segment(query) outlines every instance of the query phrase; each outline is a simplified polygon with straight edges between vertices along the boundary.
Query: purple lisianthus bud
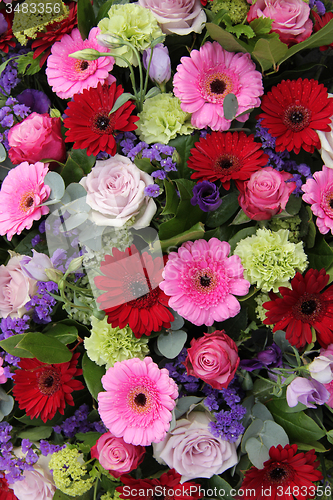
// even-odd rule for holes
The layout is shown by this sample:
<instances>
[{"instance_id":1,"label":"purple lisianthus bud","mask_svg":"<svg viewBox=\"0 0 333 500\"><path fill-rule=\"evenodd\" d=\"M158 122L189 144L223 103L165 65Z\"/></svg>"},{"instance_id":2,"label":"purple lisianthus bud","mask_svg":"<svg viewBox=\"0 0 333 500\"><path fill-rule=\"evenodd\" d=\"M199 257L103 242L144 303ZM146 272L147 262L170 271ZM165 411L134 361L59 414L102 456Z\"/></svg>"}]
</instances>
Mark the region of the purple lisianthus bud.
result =
<instances>
[{"instance_id":1,"label":"purple lisianthus bud","mask_svg":"<svg viewBox=\"0 0 333 500\"><path fill-rule=\"evenodd\" d=\"M8 28L8 24L3 14L0 14L0 36L6 32Z\"/></svg>"},{"instance_id":2,"label":"purple lisianthus bud","mask_svg":"<svg viewBox=\"0 0 333 500\"><path fill-rule=\"evenodd\" d=\"M167 82L171 77L171 63L168 48L161 43L156 45L153 49L153 53L149 70L149 76L155 83L161 84ZM146 70L147 70L150 58L151 50L150 48L143 51L143 64Z\"/></svg>"},{"instance_id":3,"label":"purple lisianthus bud","mask_svg":"<svg viewBox=\"0 0 333 500\"><path fill-rule=\"evenodd\" d=\"M51 105L51 101L44 92L38 90L30 89L26 89L16 97L16 98L19 103L27 106L30 108L31 112L35 112L41 114L47 113Z\"/></svg>"},{"instance_id":4,"label":"purple lisianthus bud","mask_svg":"<svg viewBox=\"0 0 333 500\"><path fill-rule=\"evenodd\" d=\"M52 268L54 267L50 258L46 255L38 252L33 249L33 256L32 258L28 256L23 256L21 260L21 267L24 274L28 277L35 280L40 281L48 281L48 277L45 273L45 269Z\"/></svg>"},{"instance_id":5,"label":"purple lisianthus bud","mask_svg":"<svg viewBox=\"0 0 333 500\"><path fill-rule=\"evenodd\" d=\"M265 349L265 350L258 353L257 358L260 362L267 367L272 368L278 367L282 365L282 352L278 345L277 346L274 342L273 344Z\"/></svg>"},{"instance_id":6,"label":"purple lisianthus bud","mask_svg":"<svg viewBox=\"0 0 333 500\"><path fill-rule=\"evenodd\" d=\"M239 364L239 368L247 371L251 372L257 369L260 369L264 367L263 363L259 362L257 358L253 358L253 359L250 360L250 359L241 360Z\"/></svg>"},{"instance_id":7,"label":"purple lisianthus bud","mask_svg":"<svg viewBox=\"0 0 333 500\"><path fill-rule=\"evenodd\" d=\"M206 180L205 180L193 186L193 197L191 200L191 205L199 205L199 207L202 211L207 212L212 211L216 209L221 205L222 201L220 197L219 191L216 185Z\"/></svg>"},{"instance_id":8,"label":"purple lisianthus bud","mask_svg":"<svg viewBox=\"0 0 333 500\"><path fill-rule=\"evenodd\" d=\"M295 407L299 402L305 405L309 408L316 408L315 404L321 405L326 403L330 397L330 394L324 386L324 385L314 379L310 380L302 377L296 377L287 388L286 396L287 402L289 407Z\"/></svg>"}]
</instances>

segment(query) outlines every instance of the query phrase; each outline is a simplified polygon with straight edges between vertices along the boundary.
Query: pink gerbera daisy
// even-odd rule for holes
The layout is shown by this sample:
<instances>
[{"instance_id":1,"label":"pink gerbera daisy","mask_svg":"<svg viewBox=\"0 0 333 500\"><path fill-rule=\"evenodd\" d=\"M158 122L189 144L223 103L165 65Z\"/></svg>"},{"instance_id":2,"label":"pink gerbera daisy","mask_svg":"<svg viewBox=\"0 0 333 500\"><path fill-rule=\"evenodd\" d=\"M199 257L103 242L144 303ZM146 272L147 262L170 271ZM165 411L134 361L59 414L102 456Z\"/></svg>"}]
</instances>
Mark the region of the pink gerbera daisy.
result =
<instances>
[{"instance_id":1,"label":"pink gerbera daisy","mask_svg":"<svg viewBox=\"0 0 333 500\"><path fill-rule=\"evenodd\" d=\"M195 127L200 129L208 126L213 130L224 131L230 129L231 121L224 118L223 102L226 95L232 93L237 97L238 105L238 115L254 107L260 106L259 96L263 94L262 74L255 69L255 65L249 54L235 53L224 50L218 42L207 42L198 50L192 50L189 57L182 57L173 81L174 93L181 101L181 108L186 112L192 113L191 123ZM238 121L244 122L248 119L249 113L238 117Z\"/></svg>"},{"instance_id":2,"label":"pink gerbera daisy","mask_svg":"<svg viewBox=\"0 0 333 500\"><path fill-rule=\"evenodd\" d=\"M163 274L164 281L159 285L166 295L171 296L168 305L186 319L199 326L203 325L210 326L216 321L220 322L237 315L240 310L240 304L233 294L242 296L247 294L250 286L249 282L243 278L243 267L240 259L237 255L227 258L230 251L230 245L226 242L221 241L216 238L211 238L207 243L204 239L193 242L187 242L182 245L177 252L171 252Z\"/></svg>"},{"instance_id":3,"label":"pink gerbera daisy","mask_svg":"<svg viewBox=\"0 0 333 500\"><path fill-rule=\"evenodd\" d=\"M178 396L178 389L176 384L169 376L168 370L164 368L160 369L149 356L144 359L134 358L115 363L113 367L108 369L106 373L102 378L102 383L106 392L99 393L98 398L99 406L98 411L106 427L117 437L122 437L126 443L145 446L162 441L168 431L172 417L171 412L175 406L175 400Z\"/></svg>"},{"instance_id":4,"label":"pink gerbera daisy","mask_svg":"<svg viewBox=\"0 0 333 500\"><path fill-rule=\"evenodd\" d=\"M29 165L29 162L23 162L15 168L11 169L3 181L0 193L0 235L7 235L9 242L15 234L20 234L23 229L30 229L34 221L39 219L49 212L49 207L40 205L47 200L50 194L50 187L44 184L44 179L48 171L48 165L40 162Z\"/></svg>"},{"instance_id":5,"label":"pink gerbera daisy","mask_svg":"<svg viewBox=\"0 0 333 500\"><path fill-rule=\"evenodd\" d=\"M302 187L303 192L306 193L301 197L305 202L311 204L312 213L317 216L316 223L320 232L324 235L330 231L333 235L333 170L325 166L324 165L322 171L315 172L313 176L315 179L308 179Z\"/></svg>"},{"instance_id":6,"label":"pink gerbera daisy","mask_svg":"<svg viewBox=\"0 0 333 500\"><path fill-rule=\"evenodd\" d=\"M77 28L72 31L70 35L66 34L62 37L61 41L55 43L52 47L51 54L48 58L46 72L48 82L54 92L62 99L70 98L75 94L80 93L85 89L97 87L99 82L103 83L106 81L111 84L116 79L108 73L113 69L114 59L108 56L98 58L97 60L91 61L80 60L68 56L71 54L84 49L91 48L101 52L108 52L109 50L98 44L96 36L100 33L99 27L91 29L88 39L83 40Z\"/></svg>"}]
</instances>

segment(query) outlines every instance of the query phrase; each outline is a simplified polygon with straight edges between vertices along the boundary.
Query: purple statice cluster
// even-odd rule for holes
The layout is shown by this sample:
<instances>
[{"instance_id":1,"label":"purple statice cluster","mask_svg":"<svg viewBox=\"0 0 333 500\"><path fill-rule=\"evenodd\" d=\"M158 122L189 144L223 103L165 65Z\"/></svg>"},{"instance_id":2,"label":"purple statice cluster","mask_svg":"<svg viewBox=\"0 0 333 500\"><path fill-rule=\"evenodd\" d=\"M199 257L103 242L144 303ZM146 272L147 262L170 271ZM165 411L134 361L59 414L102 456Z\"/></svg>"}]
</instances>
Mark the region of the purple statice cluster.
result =
<instances>
[{"instance_id":1,"label":"purple statice cluster","mask_svg":"<svg viewBox=\"0 0 333 500\"><path fill-rule=\"evenodd\" d=\"M38 244L42 242L42 239L41 234L45 234L46 228L45 226L46 222L44 219L39 225L38 229L40 234L38 234L31 239L31 242L32 248L36 247Z\"/></svg>"},{"instance_id":2,"label":"purple statice cluster","mask_svg":"<svg viewBox=\"0 0 333 500\"><path fill-rule=\"evenodd\" d=\"M186 393L196 393L200 388L200 380L193 376L187 374L187 372L184 363L187 356L187 349L183 348L180 354L171 362L166 363L165 367L169 372L169 376L174 379L177 384L181 386L180 392L180 396L184 396L186 394L182 390L183 387L186 391Z\"/></svg>"},{"instance_id":3,"label":"purple statice cluster","mask_svg":"<svg viewBox=\"0 0 333 500\"><path fill-rule=\"evenodd\" d=\"M16 334L25 333L23 332L29 329L30 316L25 315L21 318L2 318L0 324L0 340L4 340ZM4 360L4 375L8 378L12 379L14 375L10 372L12 367L17 368L20 358L12 355L3 351L0 354L0 355Z\"/></svg>"},{"instance_id":4,"label":"purple statice cluster","mask_svg":"<svg viewBox=\"0 0 333 500\"><path fill-rule=\"evenodd\" d=\"M210 431L214 436L234 443L244 432L244 427L241 422L246 413L246 408L241 405L240 387L237 379L235 378L229 385L227 389L217 390L209 386L204 386L203 391L206 395L204 402L205 405L209 411L218 410L224 403L231 409L223 409L213 414L217 422L210 422L209 427Z\"/></svg>"},{"instance_id":5,"label":"purple statice cluster","mask_svg":"<svg viewBox=\"0 0 333 500\"><path fill-rule=\"evenodd\" d=\"M257 137L261 140L263 148L269 157L269 162L267 166L270 166L281 172L281 170L292 173L293 177L288 182L296 182L296 187L292 194L298 196L304 193L301 188L307 179L311 179L313 178L310 167L303 163L299 165L295 161L290 159L290 155L288 151L278 152L275 151L275 145L276 139L269 134L268 129L261 126L261 120L257 120L255 137Z\"/></svg>"},{"instance_id":6,"label":"purple statice cluster","mask_svg":"<svg viewBox=\"0 0 333 500\"><path fill-rule=\"evenodd\" d=\"M50 316L53 311L53 309L57 302L50 294L49 292L54 293L58 293L58 286L56 282L50 281L45 282L43 281L37 281L37 293L32 297L30 301L25 304L25 308L28 310L34 308L32 317L33 321L37 324L46 324L52 321Z\"/></svg>"},{"instance_id":7,"label":"purple statice cluster","mask_svg":"<svg viewBox=\"0 0 333 500\"><path fill-rule=\"evenodd\" d=\"M150 145L143 141L139 142L135 134L128 132L117 135L116 139L122 149L123 154L133 161L134 161L136 157L149 159L157 169L150 175L155 179L163 181L167 176L168 172L177 171L176 162L174 162L172 158L175 151L173 147L158 143ZM160 194L160 189L157 183L145 188L145 196L156 197Z\"/></svg>"},{"instance_id":8,"label":"purple statice cluster","mask_svg":"<svg viewBox=\"0 0 333 500\"><path fill-rule=\"evenodd\" d=\"M325 6L323 2L319 0L309 0L309 5L310 9L312 9L316 8L317 11L320 16L322 16L324 15L326 11Z\"/></svg>"},{"instance_id":9,"label":"purple statice cluster","mask_svg":"<svg viewBox=\"0 0 333 500\"><path fill-rule=\"evenodd\" d=\"M54 445L45 440L41 439L39 443L39 447L40 451L43 456L47 456L48 454L52 454L57 452L66 447L66 445L65 444L61 446L59 445Z\"/></svg>"},{"instance_id":10,"label":"purple statice cluster","mask_svg":"<svg viewBox=\"0 0 333 500\"><path fill-rule=\"evenodd\" d=\"M27 439L22 439L22 451L26 456L22 458L18 458L13 451L13 445L11 441L11 434L12 426L7 422L2 422L0 425L0 471L3 472L5 477L9 484L11 484L24 479L24 471L30 470L34 470L33 465L38 461L38 455L32 447L34 444Z\"/></svg>"},{"instance_id":11,"label":"purple statice cluster","mask_svg":"<svg viewBox=\"0 0 333 500\"><path fill-rule=\"evenodd\" d=\"M74 437L76 433L84 433L92 431L103 433L105 433L106 429L104 425L101 421L93 422L88 421L89 412L89 408L87 404L83 404L76 410L73 416L66 419L59 425L52 428L58 434L63 434L67 438Z\"/></svg>"}]
</instances>

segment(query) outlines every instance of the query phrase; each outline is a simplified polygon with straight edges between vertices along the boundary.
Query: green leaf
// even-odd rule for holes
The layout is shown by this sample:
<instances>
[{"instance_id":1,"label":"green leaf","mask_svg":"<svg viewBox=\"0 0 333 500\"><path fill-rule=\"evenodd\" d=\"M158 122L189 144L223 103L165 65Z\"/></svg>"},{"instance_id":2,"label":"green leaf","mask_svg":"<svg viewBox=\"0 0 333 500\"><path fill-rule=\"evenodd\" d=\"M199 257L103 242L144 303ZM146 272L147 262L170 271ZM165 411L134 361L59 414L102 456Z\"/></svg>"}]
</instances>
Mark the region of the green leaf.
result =
<instances>
[{"instance_id":1,"label":"green leaf","mask_svg":"<svg viewBox=\"0 0 333 500\"><path fill-rule=\"evenodd\" d=\"M248 48L249 48L247 44L238 40L230 33L219 26L215 24L211 23L206 23L206 27L209 34L212 39L218 41L224 49L230 52L242 52L244 53L249 52Z\"/></svg>"},{"instance_id":2,"label":"green leaf","mask_svg":"<svg viewBox=\"0 0 333 500\"><path fill-rule=\"evenodd\" d=\"M222 197L222 204L215 210L209 213L206 224L209 228L214 228L220 226L230 219L235 212L239 209L238 196L239 192L232 192Z\"/></svg>"},{"instance_id":3,"label":"green leaf","mask_svg":"<svg viewBox=\"0 0 333 500\"><path fill-rule=\"evenodd\" d=\"M0 347L2 347L5 351L14 356L16 356L22 358L34 358L34 354L33 356L27 349L16 347L26 334L18 334L1 341L0 342Z\"/></svg>"},{"instance_id":4,"label":"green leaf","mask_svg":"<svg viewBox=\"0 0 333 500\"><path fill-rule=\"evenodd\" d=\"M244 453L246 450L245 446L246 446L247 441L251 438L256 437L258 436L260 431L263 429L264 423L260 418L256 418L248 427L245 432L242 439L241 444L241 451Z\"/></svg>"},{"instance_id":5,"label":"green leaf","mask_svg":"<svg viewBox=\"0 0 333 500\"><path fill-rule=\"evenodd\" d=\"M178 399L177 404L175 410L176 419L178 419L188 411L193 404L197 404L202 401L203 398L194 396L185 396Z\"/></svg>"},{"instance_id":6,"label":"green leaf","mask_svg":"<svg viewBox=\"0 0 333 500\"><path fill-rule=\"evenodd\" d=\"M272 19L268 18L260 17L256 19L255 19L249 23L250 26L255 33L257 37L270 33L272 25Z\"/></svg>"},{"instance_id":7,"label":"green leaf","mask_svg":"<svg viewBox=\"0 0 333 500\"><path fill-rule=\"evenodd\" d=\"M9 62L14 60L15 59L22 57L23 56L16 56L18 55L14 56L10 58L3 62L0 66L0 77L2 73L6 67Z\"/></svg>"},{"instance_id":8,"label":"green leaf","mask_svg":"<svg viewBox=\"0 0 333 500\"><path fill-rule=\"evenodd\" d=\"M301 196L297 197L295 195L291 194L285 208L286 212L291 215L295 215L299 213L302 204L302 200Z\"/></svg>"},{"instance_id":9,"label":"green leaf","mask_svg":"<svg viewBox=\"0 0 333 500\"><path fill-rule=\"evenodd\" d=\"M91 361L86 352L82 359L82 364L83 376L85 380L88 390L96 401L99 393L104 391L101 380L102 377L105 373L105 367L96 365L93 361Z\"/></svg>"},{"instance_id":10,"label":"green leaf","mask_svg":"<svg viewBox=\"0 0 333 500\"><path fill-rule=\"evenodd\" d=\"M288 49L285 53L278 61L278 65L280 65L285 61L298 52L304 49L314 48L326 45L330 45L333 41L333 20L330 20L326 25L317 32L313 34L308 38L304 41L297 44Z\"/></svg>"},{"instance_id":11,"label":"green leaf","mask_svg":"<svg viewBox=\"0 0 333 500\"><path fill-rule=\"evenodd\" d=\"M36 427L22 431L18 434L18 437L24 439L28 439L33 441L37 441L41 439L46 439L50 437L53 431L53 428L49 426L44 426L42 427Z\"/></svg>"},{"instance_id":12,"label":"green leaf","mask_svg":"<svg viewBox=\"0 0 333 500\"><path fill-rule=\"evenodd\" d=\"M6 159L7 155L7 152L2 143L0 143L0 162L2 162Z\"/></svg>"},{"instance_id":13,"label":"green leaf","mask_svg":"<svg viewBox=\"0 0 333 500\"><path fill-rule=\"evenodd\" d=\"M280 41L280 40L275 38L269 39L265 39L261 38L256 43L251 55L258 61L261 66L263 72L273 67L276 67L277 63L284 55L288 51L288 46Z\"/></svg>"},{"instance_id":14,"label":"green leaf","mask_svg":"<svg viewBox=\"0 0 333 500\"><path fill-rule=\"evenodd\" d=\"M248 38L252 38L255 36L255 32L253 30L249 25L241 24L233 25L230 16L226 13L223 17L223 22L226 26L226 30L231 33L234 33L239 39L241 35L245 35Z\"/></svg>"},{"instance_id":15,"label":"green leaf","mask_svg":"<svg viewBox=\"0 0 333 500\"><path fill-rule=\"evenodd\" d=\"M174 249L178 246L184 242L203 238L205 234L204 225L200 222L199 222L193 226L189 229L166 240L161 240L160 242L161 248L163 252L175 250Z\"/></svg>"},{"instance_id":16,"label":"green leaf","mask_svg":"<svg viewBox=\"0 0 333 500\"><path fill-rule=\"evenodd\" d=\"M321 270L322 268L327 269L332 265L333 261L333 250L328 244L322 236L319 236L316 241L315 245L310 249L309 248L308 252L309 267L314 269Z\"/></svg>"},{"instance_id":17,"label":"green leaf","mask_svg":"<svg viewBox=\"0 0 333 500\"><path fill-rule=\"evenodd\" d=\"M237 113L238 108L238 104L237 97L232 93L228 93L225 97L223 101L223 108L224 116L226 120L233 120L235 117Z\"/></svg>"},{"instance_id":18,"label":"green leaf","mask_svg":"<svg viewBox=\"0 0 333 500\"><path fill-rule=\"evenodd\" d=\"M308 205L305 207L308 216L307 225L308 230L306 235L305 242L308 249L313 248L314 244L315 244L316 234L316 227L313 221L313 215L310 207Z\"/></svg>"},{"instance_id":19,"label":"green leaf","mask_svg":"<svg viewBox=\"0 0 333 500\"><path fill-rule=\"evenodd\" d=\"M64 363L70 361L72 357L71 351L62 343L57 339L38 332L26 333L17 345L18 348L22 348L29 352L40 361L49 364Z\"/></svg>"},{"instance_id":20,"label":"green leaf","mask_svg":"<svg viewBox=\"0 0 333 500\"><path fill-rule=\"evenodd\" d=\"M53 323L51 327L43 334L55 338L65 345L70 344L76 341L78 336L78 329L74 326L69 326L65 324L61 323Z\"/></svg>"},{"instance_id":21,"label":"green leaf","mask_svg":"<svg viewBox=\"0 0 333 500\"><path fill-rule=\"evenodd\" d=\"M134 160L134 164L141 170L149 174L156 170L148 158L144 158L140 159L141 158L135 158Z\"/></svg>"},{"instance_id":22,"label":"green leaf","mask_svg":"<svg viewBox=\"0 0 333 500\"><path fill-rule=\"evenodd\" d=\"M39 64L41 57L41 56L35 59L33 59L34 52L29 52L29 53L21 55L18 59L18 63L17 70L18 68L18 73L22 74L26 73L28 75L33 75L37 73L41 69Z\"/></svg>"},{"instance_id":23,"label":"green leaf","mask_svg":"<svg viewBox=\"0 0 333 500\"><path fill-rule=\"evenodd\" d=\"M96 157L93 155L88 156L85 149L81 149L77 150L72 150L69 155L67 159L66 163L62 170L61 175L63 177L66 187L71 183L80 181L82 177L86 176L90 172L96 161Z\"/></svg>"},{"instance_id":24,"label":"green leaf","mask_svg":"<svg viewBox=\"0 0 333 500\"><path fill-rule=\"evenodd\" d=\"M320 442L316 441L317 442L307 443L294 443L297 444L299 450L309 451L313 449L317 452L319 453L323 453L327 451L328 451ZM333 439L331 443L332 445L333 443Z\"/></svg>"},{"instance_id":25,"label":"green leaf","mask_svg":"<svg viewBox=\"0 0 333 500\"><path fill-rule=\"evenodd\" d=\"M179 198L176 192L175 185L171 182L166 179L164 181L164 186L166 197L166 203L161 215L170 215L170 214L174 215L176 214L180 199Z\"/></svg>"},{"instance_id":26,"label":"green leaf","mask_svg":"<svg viewBox=\"0 0 333 500\"><path fill-rule=\"evenodd\" d=\"M234 495L231 494L232 488L229 483L224 480L224 479L217 475L213 475L208 481L209 487L210 488L217 492L217 493L216 497L220 500L234 500ZM215 494L214 492L214 496L215 498Z\"/></svg>"},{"instance_id":27,"label":"green leaf","mask_svg":"<svg viewBox=\"0 0 333 500\"><path fill-rule=\"evenodd\" d=\"M261 379L257 379L254 384L254 386L252 392L256 399L257 400L261 402L265 402L272 397L272 389L273 387L271 383L267 381Z\"/></svg>"},{"instance_id":28,"label":"green leaf","mask_svg":"<svg viewBox=\"0 0 333 500\"><path fill-rule=\"evenodd\" d=\"M78 441L82 441L84 445L85 445L89 448L88 452L95 445L97 441L101 436L102 434L98 432L89 432L85 433L77 433L75 436Z\"/></svg>"},{"instance_id":29,"label":"green leaf","mask_svg":"<svg viewBox=\"0 0 333 500\"><path fill-rule=\"evenodd\" d=\"M178 330L174 331L170 330L166 334L162 333L158 336L157 342L157 346L159 350L162 355L169 359L174 359L181 351L187 339L187 333L182 330Z\"/></svg>"},{"instance_id":30,"label":"green leaf","mask_svg":"<svg viewBox=\"0 0 333 500\"><path fill-rule=\"evenodd\" d=\"M237 340L237 338L242 330L245 330L247 326L248 320L247 308L242 306L240 311L237 315L222 322L218 323L220 329L224 329L233 340Z\"/></svg>"},{"instance_id":31,"label":"green leaf","mask_svg":"<svg viewBox=\"0 0 333 500\"><path fill-rule=\"evenodd\" d=\"M130 93L124 93L120 95L114 104L109 114L110 115L115 112L123 105L128 101L132 99L132 100L135 99L135 96Z\"/></svg>"},{"instance_id":32,"label":"green leaf","mask_svg":"<svg viewBox=\"0 0 333 500\"><path fill-rule=\"evenodd\" d=\"M284 398L279 398L266 403L275 420L278 424L282 426L287 433L291 441L297 441L307 443L319 440L327 434L315 423L313 419L308 416L302 411L295 413L288 413L289 406Z\"/></svg>"},{"instance_id":33,"label":"green leaf","mask_svg":"<svg viewBox=\"0 0 333 500\"><path fill-rule=\"evenodd\" d=\"M246 223L251 222L251 220L245 213L242 209L241 209L233 220L231 224L232 225L240 225Z\"/></svg>"},{"instance_id":34,"label":"green leaf","mask_svg":"<svg viewBox=\"0 0 333 500\"><path fill-rule=\"evenodd\" d=\"M96 20L93 8L90 0L77 0L77 12L78 28L80 32L81 36L83 40L87 39L91 29L96 26Z\"/></svg>"},{"instance_id":35,"label":"green leaf","mask_svg":"<svg viewBox=\"0 0 333 500\"><path fill-rule=\"evenodd\" d=\"M101 4L97 14L96 21L97 25L103 18L108 17L108 13L111 7L114 3L113 0L107 0L103 5L103 3ZM94 4L95 6L95 1Z\"/></svg>"},{"instance_id":36,"label":"green leaf","mask_svg":"<svg viewBox=\"0 0 333 500\"><path fill-rule=\"evenodd\" d=\"M199 135L197 133L193 135L181 135L170 141L169 141L168 145L172 147L176 148L178 155L177 162L177 166L178 174L181 179L189 179L191 175L192 171L187 167L187 163L190 155L191 150L199 139Z\"/></svg>"},{"instance_id":37,"label":"green leaf","mask_svg":"<svg viewBox=\"0 0 333 500\"><path fill-rule=\"evenodd\" d=\"M256 227L252 226L239 230L229 241L229 242L231 249L231 253L233 253L238 242L245 238L249 236L251 236L256 233Z\"/></svg>"},{"instance_id":38,"label":"green leaf","mask_svg":"<svg viewBox=\"0 0 333 500\"><path fill-rule=\"evenodd\" d=\"M65 185L63 179L58 173L50 171L46 175L44 180L44 184L48 185L51 189L50 198L53 199L59 200L63 197L65 190Z\"/></svg>"}]
</instances>

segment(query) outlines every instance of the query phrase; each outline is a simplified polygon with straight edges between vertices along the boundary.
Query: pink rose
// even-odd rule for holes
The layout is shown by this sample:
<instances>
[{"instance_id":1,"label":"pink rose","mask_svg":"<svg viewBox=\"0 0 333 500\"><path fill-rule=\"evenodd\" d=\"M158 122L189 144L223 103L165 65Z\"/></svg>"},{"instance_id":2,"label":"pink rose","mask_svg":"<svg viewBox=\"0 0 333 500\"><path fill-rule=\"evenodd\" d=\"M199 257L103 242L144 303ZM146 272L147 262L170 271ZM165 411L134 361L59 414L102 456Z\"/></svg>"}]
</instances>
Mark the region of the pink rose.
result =
<instances>
[{"instance_id":1,"label":"pink rose","mask_svg":"<svg viewBox=\"0 0 333 500\"><path fill-rule=\"evenodd\" d=\"M204 337L191 340L191 346L187 352L187 357L184 363L188 374L201 379L216 389L227 388L231 380L233 379L239 363L238 349L234 341L222 331L216 331L211 334L205 332Z\"/></svg>"},{"instance_id":2,"label":"pink rose","mask_svg":"<svg viewBox=\"0 0 333 500\"><path fill-rule=\"evenodd\" d=\"M291 194L294 190L296 186L296 182L285 182L292 178L292 174L281 171L279 172L270 167L265 167L253 173L249 180L239 185L240 193L238 200L241 207L248 217L255 220L269 220L275 215L280 213L285 208Z\"/></svg>"},{"instance_id":3,"label":"pink rose","mask_svg":"<svg viewBox=\"0 0 333 500\"><path fill-rule=\"evenodd\" d=\"M211 419L206 412L192 411L186 419L185 418L178 420L176 426L173 430L168 432L166 437L162 442L155 444L153 442L154 458L160 463L166 463L170 468L174 468L178 473L182 475L181 482L200 477L209 478L216 474L220 474L238 463L236 448L235 444L214 436L209 429L209 425Z\"/></svg>"},{"instance_id":4,"label":"pink rose","mask_svg":"<svg viewBox=\"0 0 333 500\"><path fill-rule=\"evenodd\" d=\"M22 317L26 310L24 306L29 301L36 291L36 281L29 278L25 275L21 267L20 261L23 256L13 256L8 262L6 266L2 265L0 267L0 317L5 318L9 316L12 317Z\"/></svg>"},{"instance_id":5,"label":"pink rose","mask_svg":"<svg viewBox=\"0 0 333 500\"><path fill-rule=\"evenodd\" d=\"M269 18L273 20L272 27L272 31L277 33L281 41L289 46L303 41L309 37L312 33L313 23L309 18L310 12L310 7L304 0L257 0L250 8L247 18L248 22L261 17Z\"/></svg>"},{"instance_id":6,"label":"pink rose","mask_svg":"<svg viewBox=\"0 0 333 500\"><path fill-rule=\"evenodd\" d=\"M169 34L175 33L179 35L186 35L192 32L201 33L207 18L202 8L200 0L138 0L139 5L148 9L152 12L164 33Z\"/></svg>"},{"instance_id":7,"label":"pink rose","mask_svg":"<svg viewBox=\"0 0 333 500\"><path fill-rule=\"evenodd\" d=\"M122 227L131 218L131 226L135 229L139 229L148 226L157 208L155 202L150 198L144 194L144 189L148 186L154 183L153 178L149 175L141 170L126 157L116 154L115 156L103 161L97 161L95 166L87 176L81 179L80 183L87 191L86 203L92 208L90 215L92 221L99 226L105 226Z\"/></svg>"},{"instance_id":8,"label":"pink rose","mask_svg":"<svg viewBox=\"0 0 333 500\"><path fill-rule=\"evenodd\" d=\"M8 134L8 140L10 148L8 154L12 162L16 164L26 161L30 163L34 163L46 159L50 159L62 162L66 157L66 152L65 143L61 133L61 122L60 118L51 118L48 113L40 114L33 112L21 122L12 127Z\"/></svg>"},{"instance_id":9,"label":"pink rose","mask_svg":"<svg viewBox=\"0 0 333 500\"><path fill-rule=\"evenodd\" d=\"M100 464L116 478L122 475L130 472L138 467L138 466L143 460L145 452L145 447L141 446L137 446L127 443L120 437L115 437L110 431L101 436L91 450L91 457L99 460Z\"/></svg>"}]
</instances>

